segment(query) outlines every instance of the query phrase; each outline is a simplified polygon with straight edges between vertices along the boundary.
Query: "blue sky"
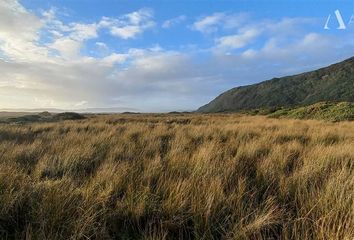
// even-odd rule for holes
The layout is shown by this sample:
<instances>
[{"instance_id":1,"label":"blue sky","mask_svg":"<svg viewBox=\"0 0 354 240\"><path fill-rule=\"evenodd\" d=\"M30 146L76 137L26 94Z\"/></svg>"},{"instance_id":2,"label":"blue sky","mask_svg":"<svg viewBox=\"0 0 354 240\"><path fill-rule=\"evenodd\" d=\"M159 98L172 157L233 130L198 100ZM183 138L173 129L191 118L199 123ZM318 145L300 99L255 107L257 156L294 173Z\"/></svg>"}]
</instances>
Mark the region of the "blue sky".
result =
<instances>
[{"instance_id":1,"label":"blue sky","mask_svg":"<svg viewBox=\"0 0 354 240\"><path fill-rule=\"evenodd\" d=\"M114 108L118 110L157 112L180 110L193 110L208 102L225 90L238 86L250 84L276 77L294 74L318 68L354 56L354 16L352 24L350 19L354 13L354 1L209 1L205 0L175 1L127 1L108 1L61 0L53 1L5 0L0 3L0 72L0 108L57 108L70 109L95 108ZM338 23L335 13L338 9L347 29L337 29ZM329 15L329 29L323 29Z\"/></svg>"}]
</instances>

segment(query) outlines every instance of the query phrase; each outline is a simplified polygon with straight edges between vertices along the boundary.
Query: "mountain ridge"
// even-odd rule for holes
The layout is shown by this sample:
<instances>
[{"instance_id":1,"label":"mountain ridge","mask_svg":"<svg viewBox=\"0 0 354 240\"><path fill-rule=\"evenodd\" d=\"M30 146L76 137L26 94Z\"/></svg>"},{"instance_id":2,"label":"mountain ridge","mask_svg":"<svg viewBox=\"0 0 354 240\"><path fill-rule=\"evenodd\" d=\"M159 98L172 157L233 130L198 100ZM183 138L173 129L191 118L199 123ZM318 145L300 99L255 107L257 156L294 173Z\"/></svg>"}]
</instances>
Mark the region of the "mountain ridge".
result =
<instances>
[{"instance_id":1,"label":"mountain ridge","mask_svg":"<svg viewBox=\"0 0 354 240\"><path fill-rule=\"evenodd\" d=\"M224 92L207 104L199 108L196 112L230 112L260 108L283 107L307 105L323 101L332 101L336 102L345 101L350 102L354 101L354 56L341 62L337 63L311 71L300 73L295 75L269 79L265 81L250 85L242 86L233 88Z\"/></svg>"}]
</instances>

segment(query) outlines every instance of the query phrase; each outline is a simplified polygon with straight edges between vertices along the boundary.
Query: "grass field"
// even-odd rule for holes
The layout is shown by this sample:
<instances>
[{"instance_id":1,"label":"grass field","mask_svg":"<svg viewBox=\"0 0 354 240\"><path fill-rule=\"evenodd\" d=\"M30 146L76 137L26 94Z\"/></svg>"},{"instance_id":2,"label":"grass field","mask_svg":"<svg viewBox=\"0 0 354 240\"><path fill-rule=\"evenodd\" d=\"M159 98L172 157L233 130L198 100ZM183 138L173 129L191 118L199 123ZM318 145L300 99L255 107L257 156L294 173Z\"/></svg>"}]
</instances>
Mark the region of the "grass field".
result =
<instances>
[{"instance_id":1,"label":"grass field","mask_svg":"<svg viewBox=\"0 0 354 240\"><path fill-rule=\"evenodd\" d=\"M117 115L92 117L82 120L16 125L0 124L0 239L318 239L352 240L354 236L354 122L339 122L335 123L310 120L271 119L263 116L175 114L174 115Z\"/></svg>"}]
</instances>

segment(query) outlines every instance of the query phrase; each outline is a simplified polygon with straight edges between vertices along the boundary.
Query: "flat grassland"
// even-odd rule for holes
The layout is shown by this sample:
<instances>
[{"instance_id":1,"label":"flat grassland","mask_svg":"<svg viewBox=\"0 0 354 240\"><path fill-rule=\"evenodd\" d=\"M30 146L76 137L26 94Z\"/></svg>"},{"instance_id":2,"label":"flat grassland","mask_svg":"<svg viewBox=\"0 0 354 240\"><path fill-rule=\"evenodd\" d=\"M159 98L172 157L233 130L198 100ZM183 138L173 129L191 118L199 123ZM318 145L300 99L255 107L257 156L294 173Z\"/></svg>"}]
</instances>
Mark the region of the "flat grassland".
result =
<instances>
[{"instance_id":1,"label":"flat grassland","mask_svg":"<svg viewBox=\"0 0 354 240\"><path fill-rule=\"evenodd\" d=\"M262 116L246 116L231 114L199 115L195 114L117 115L97 116L83 120L16 125L0 124L0 239L324 239L343 239L352 240L354 236L354 122L341 122L333 123L309 120L272 119Z\"/></svg>"}]
</instances>

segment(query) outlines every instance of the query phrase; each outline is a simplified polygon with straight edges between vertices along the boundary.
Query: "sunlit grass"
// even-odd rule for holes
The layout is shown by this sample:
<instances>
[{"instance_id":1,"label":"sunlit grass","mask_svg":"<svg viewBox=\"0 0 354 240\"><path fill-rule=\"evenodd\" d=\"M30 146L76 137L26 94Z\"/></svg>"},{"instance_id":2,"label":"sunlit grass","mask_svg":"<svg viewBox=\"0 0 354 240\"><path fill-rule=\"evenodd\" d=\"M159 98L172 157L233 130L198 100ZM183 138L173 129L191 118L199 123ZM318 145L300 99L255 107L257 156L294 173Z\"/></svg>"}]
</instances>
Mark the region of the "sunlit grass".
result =
<instances>
[{"instance_id":1,"label":"sunlit grass","mask_svg":"<svg viewBox=\"0 0 354 240\"><path fill-rule=\"evenodd\" d=\"M85 120L19 125L0 125L0 239L349 239L354 239L354 122L329 123L316 121L292 120L235 115L114 115L93 117Z\"/></svg>"}]
</instances>

